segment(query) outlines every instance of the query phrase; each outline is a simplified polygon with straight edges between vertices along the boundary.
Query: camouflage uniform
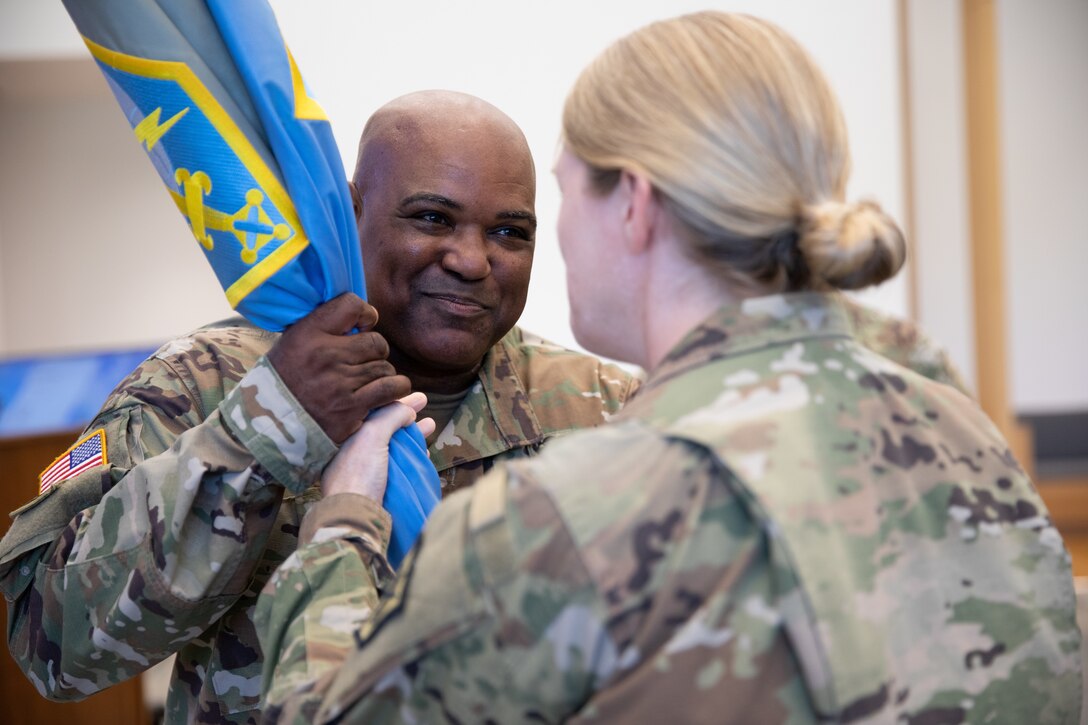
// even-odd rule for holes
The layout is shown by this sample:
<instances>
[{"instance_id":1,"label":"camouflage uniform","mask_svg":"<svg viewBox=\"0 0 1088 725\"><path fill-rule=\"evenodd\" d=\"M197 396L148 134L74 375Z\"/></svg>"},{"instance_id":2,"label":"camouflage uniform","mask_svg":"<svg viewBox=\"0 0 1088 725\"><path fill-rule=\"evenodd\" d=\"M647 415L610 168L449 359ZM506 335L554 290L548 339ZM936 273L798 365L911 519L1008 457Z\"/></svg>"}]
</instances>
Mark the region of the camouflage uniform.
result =
<instances>
[{"instance_id":1,"label":"camouflage uniform","mask_svg":"<svg viewBox=\"0 0 1088 725\"><path fill-rule=\"evenodd\" d=\"M263 355L279 337L231 319L165 345L118 386L88 430L105 429L108 463L63 483L21 509L0 546L0 586L9 602L9 649L41 693L55 700L76 700L134 675L178 651L167 704L168 722L255 722L259 715L261 655L251 616L257 596L271 572L295 550L302 515L321 497L315 482L337 449L285 387ZM431 452L445 484L469 486L492 462L530 455L549 437L602 422L622 405L636 384L625 372L590 357L525 338L516 327L488 353L477 381Z\"/></svg>"},{"instance_id":2,"label":"camouflage uniform","mask_svg":"<svg viewBox=\"0 0 1088 725\"><path fill-rule=\"evenodd\" d=\"M720 310L673 349L613 424L557 441L538 457L505 466L440 505L392 586L383 555L389 519L368 499L345 494L317 504L303 522L300 547L274 575L257 605L257 623L267 658L265 717L294 722L460 722L749 723L834 721L927 723L986 722L1076 722L1081 706L1081 668L1069 556L1039 497L993 426L970 399L873 353L850 335L849 312L832 296L805 294L764 297Z\"/></svg>"},{"instance_id":3,"label":"camouflage uniform","mask_svg":"<svg viewBox=\"0 0 1088 725\"><path fill-rule=\"evenodd\" d=\"M848 314L854 336L864 345L899 364L935 381L950 385L965 393L970 394L962 376L952 363L945 350L936 344L915 324L908 320L893 317L875 309L860 304L845 295L840 295L840 299Z\"/></svg>"}]
</instances>

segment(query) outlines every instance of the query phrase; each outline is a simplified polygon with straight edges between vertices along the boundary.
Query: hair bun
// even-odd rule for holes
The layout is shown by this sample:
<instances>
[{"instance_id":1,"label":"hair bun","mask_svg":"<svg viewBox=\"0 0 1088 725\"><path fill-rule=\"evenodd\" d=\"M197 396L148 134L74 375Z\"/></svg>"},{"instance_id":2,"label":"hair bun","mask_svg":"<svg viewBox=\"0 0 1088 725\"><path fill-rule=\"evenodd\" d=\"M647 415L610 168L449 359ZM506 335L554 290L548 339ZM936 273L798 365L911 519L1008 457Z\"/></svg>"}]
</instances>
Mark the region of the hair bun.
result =
<instances>
[{"instance_id":1,"label":"hair bun","mask_svg":"<svg viewBox=\"0 0 1088 725\"><path fill-rule=\"evenodd\" d=\"M813 276L831 286L840 289L859 289L880 283L894 276L904 264L906 253L905 239L897 224L874 202L845 203L838 201L827 201L804 208L802 212L798 245Z\"/></svg>"}]
</instances>

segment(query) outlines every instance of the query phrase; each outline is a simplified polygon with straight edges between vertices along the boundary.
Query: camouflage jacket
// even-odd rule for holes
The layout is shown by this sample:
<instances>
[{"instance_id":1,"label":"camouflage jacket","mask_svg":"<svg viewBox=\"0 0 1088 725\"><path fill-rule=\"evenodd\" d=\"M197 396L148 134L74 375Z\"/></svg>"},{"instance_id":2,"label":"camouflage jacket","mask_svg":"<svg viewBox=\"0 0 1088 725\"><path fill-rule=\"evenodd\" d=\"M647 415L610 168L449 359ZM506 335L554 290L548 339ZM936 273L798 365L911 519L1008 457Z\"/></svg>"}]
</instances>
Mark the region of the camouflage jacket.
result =
<instances>
[{"instance_id":1,"label":"camouflage jacket","mask_svg":"<svg viewBox=\"0 0 1088 725\"><path fill-rule=\"evenodd\" d=\"M62 483L17 511L11 529L0 544L0 587L9 602L9 650L42 694L54 700L78 699L123 680L178 651L167 703L167 722L255 722L259 717L261 652L252 621L252 610L265 580L295 548L303 513L321 497L315 482L337 449L295 400L263 356L278 337L235 319L209 326L163 347L120 384L87 431L105 430L107 462ZM636 383L627 373L590 357L527 338L516 327L487 355L478 380L431 451L445 485L470 485L493 461L530 455L548 438L576 428L596 425L620 408Z\"/></svg>"},{"instance_id":2,"label":"camouflage jacket","mask_svg":"<svg viewBox=\"0 0 1088 725\"><path fill-rule=\"evenodd\" d=\"M970 394L962 376L949 359L947 352L933 341L912 321L895 317L859 303L845 295L838 295L838 299L847 312L854 337L864 345L899 364L935 381L953 386L966 394Z\"/></svg>"},{"instance_id":3,"label":"camouflage jacket","mask_svg":"<svg viewBox=\"0 0 1088 725\"><path fill-rule=\"evenodd\" d=\"M970 399L873 353L850 336L849 314L834 297L807 294L766 297L721 310L681 341L612 424L554 442L538 457L503 467L441 504L390 589L381 547L389 525L370 502L321 502L304 520L301 547L273 576L258 603L257 626L266 650L266 718L294 722L458 722L749 723L843 721L872 722L1076 722L1080 710L1081 666L1069 556L1038 495L993 426Z\"/></svg>"}]
</instances>

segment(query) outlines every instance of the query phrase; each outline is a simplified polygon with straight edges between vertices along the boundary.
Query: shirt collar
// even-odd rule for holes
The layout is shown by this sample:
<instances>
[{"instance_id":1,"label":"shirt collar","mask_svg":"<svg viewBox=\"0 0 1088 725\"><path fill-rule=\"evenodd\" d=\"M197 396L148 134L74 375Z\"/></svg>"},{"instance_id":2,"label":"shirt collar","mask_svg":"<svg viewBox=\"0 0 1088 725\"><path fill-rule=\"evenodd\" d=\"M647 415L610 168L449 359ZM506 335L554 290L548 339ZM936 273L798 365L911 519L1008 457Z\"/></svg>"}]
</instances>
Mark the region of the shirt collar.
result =
<instances>
[{"instance_id":1,"label":"shirt collar","mask_svg":"<svg viewBox=\"0 0 1088 725\"><path fill-rule=\"evenodd\" d=\"M804 292L772 295L750 298L737 303L721 307L681 339L650 374L643 388L651 389L682 373L715 360L739 355L764 348L820 337L850 337L852 333L847 311L837 293Z\"/></svg>"},{"instance_id":2,"label":"shirt collar","mask_svg":"<svg viewBox=\"0 0 1088 725\"><path fill-rule=\"evenodd\" d=\"M505 451L538 443L544 439L544 432L531 407L530 399L510 349L519 342L520 332L516 327L486 353L476 381L447 425L430 447L432 461L440 472L451 467L496 455Z\"/></svg>"}]
</instances>

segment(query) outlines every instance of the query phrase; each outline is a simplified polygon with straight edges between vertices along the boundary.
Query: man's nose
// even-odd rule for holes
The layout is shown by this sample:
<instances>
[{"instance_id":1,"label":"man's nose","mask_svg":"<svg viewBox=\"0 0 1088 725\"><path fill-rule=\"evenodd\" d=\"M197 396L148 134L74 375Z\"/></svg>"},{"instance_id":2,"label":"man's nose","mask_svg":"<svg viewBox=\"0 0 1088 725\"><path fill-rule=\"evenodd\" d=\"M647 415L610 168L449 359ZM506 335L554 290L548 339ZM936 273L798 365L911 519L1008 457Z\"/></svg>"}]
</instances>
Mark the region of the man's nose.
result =
<instances>
[{"instance_id":1,"label":"man's nose","mask_svg":"<svg viewBox=\"0 0 1088 725\"><path fill-rule=\"evenodd\" d=\"M484 230L471 227L467 228L462 227L454 234L448 238L449 243L443 256L442 264L445 269L466 280L477 280L485 278L490 274L491 269L488 254L488 241Z\"/></svg>"}]
</instances>

